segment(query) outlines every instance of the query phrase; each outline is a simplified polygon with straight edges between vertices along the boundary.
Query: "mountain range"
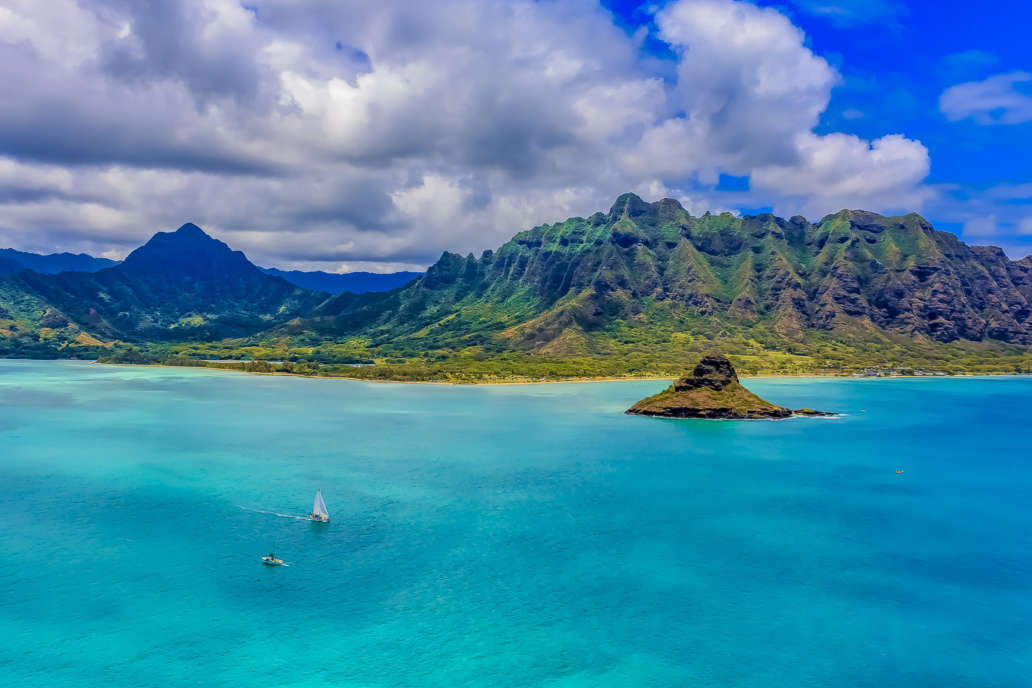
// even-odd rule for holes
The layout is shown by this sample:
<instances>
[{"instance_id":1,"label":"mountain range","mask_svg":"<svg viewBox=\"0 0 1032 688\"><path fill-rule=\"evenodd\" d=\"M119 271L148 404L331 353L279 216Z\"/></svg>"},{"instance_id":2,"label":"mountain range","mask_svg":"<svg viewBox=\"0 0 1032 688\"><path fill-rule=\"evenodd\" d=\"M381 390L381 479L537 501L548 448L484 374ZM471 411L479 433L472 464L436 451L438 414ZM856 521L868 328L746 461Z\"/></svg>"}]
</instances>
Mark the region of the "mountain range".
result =
<instances>
[{"instance_id":1,"label":"mountain range","mask_svg":"<svg viewBox=\"0 0 1032 688\"><path fill-rule=\"evenodd\" d=\"M277 357L347 362L358 358L430 366L458 360L538 369L542 361L586 361L579 369L637 373L673 369L678 360L718 344L748 365L748 356L805 360L810 367L892 363L913 358L924 364L954 360L1025 360L1032 342L1032 258L1011 261L999 248L968 245L915 214L889 217L846 209L812 223L801 217L713 215L693 217L672 198L649 204L634 194L623 194L607 212L532 228L479 257L445 253L425 274L388 292L335 294L302 288L253 265L243 256L190 223L173 233L159 233L120 264L91 273L69 272L53 275L23 272L0 279L0 342L9 354L70 354L77 346L94 352L129 342L164 355L238 355L240 350L276 352Z\"/></svg>"},{"instance_id":2,"label":"mountain range","mask_svg":"<svg viewBox=\"0 0 1032 688\"><path fill-rule=\"evenodd\" d=\"M329 334L382 333L395 342L431 336L452 346L492 333L511 346L545 350L618 325L633 329L661 326L672 321L704 319L729 326L765 329L791 341L810 331L891 332L943 342L992 340L1027 345L1032 339L1032 257L1013 262L998 248L966 245L951 233L937 231L917 214L889 218L869 212L844 210L811 224L801 217L710 215L692 217L672 198L648 204L634 194L624 194L607 212L523 231L496 251L487 251L479 258L446 253L420 280L399 291L363 297L343 294L326 302L302 325Z\"/></svg>"},{"instance_id":3,"label":"mountain range","mask_svg":"<svg viewBox=\"0 0 1032 688\"><path fill-rule=\"evenodd\" d=\"M391 290L406 284L422 274L418 272L404 271L389 273L352 272L348 273L331 273L320 271L283 270L273 267L259 268L268 274L281 277L292 284L311 290L336 294L345 292L362 293ZM87 254L58 253L43 255L8 248L0 250L0 276L10 276L27 269L42 274L57 274L63 272L94 272L117 265L119 261L94 257Z\"/></svg>"},{"instance_id":4,"label":"mountain range","mask_svg":"<svg viewBox=\"0 0 1032 688\"><path fill-rule=\"evenodd\" d=\"M346 292L359 294L363 293L389 291L407 284L420 276L421 272L402 271L391 273L352 272L346 273L329 273L322 271L281 270L276 268L261 268L265 273L280 277L295 285L311 290L337 294Z\"/></svg>"},{"instance_id":5,"label":"mountain range","mask_svg":"<svg viewBox=\"0 0 1032 688\"><path fill-rule=\"evenodd\" d=\"M115 265L116 261L91 256L86 254L58 253L43 255L8 248L0 250L0 275L11 275L25 269L31 270L43 274L55 274L67 271L73 271L92 272Z\"/></svg>"},{"instance_id":6,"label":"mountain range","mask_svg":"<svg viewBox=\"0 0 1032 688\"><path fill-rule=\"evenodd\" d=\"M26 270L9 279L14 288L21 287L36 303L39 327L51 330L67 327L85 334L91 339L136 341L197 339L204 340L252 334L281 320L309 311L328 295L301 289L283 279L265 274L246 259L243 253L234 251L193 224L185 224L173 233L158 233L119 264L91 273L73 272L45 275Z\"/></svg>"}]
</instances>

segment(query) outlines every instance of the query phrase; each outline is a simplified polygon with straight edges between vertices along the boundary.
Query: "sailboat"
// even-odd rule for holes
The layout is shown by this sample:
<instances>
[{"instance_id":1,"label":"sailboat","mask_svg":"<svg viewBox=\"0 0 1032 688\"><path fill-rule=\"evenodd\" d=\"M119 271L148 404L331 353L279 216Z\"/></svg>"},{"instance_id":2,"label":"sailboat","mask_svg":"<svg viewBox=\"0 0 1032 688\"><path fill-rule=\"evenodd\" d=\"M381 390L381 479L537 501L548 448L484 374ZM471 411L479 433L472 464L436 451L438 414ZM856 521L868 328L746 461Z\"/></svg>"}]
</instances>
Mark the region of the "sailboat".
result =
<instances>
[{"instance_id":1,"label":"sailboat","mask_svg":"<svg viewBox=\"0 0 1032 688\"><path fill-rule=\"evenodd\" d=\"M313 507L312 511L309 516L310 520L321 522L329 522L329 515L321 491L317 491L315 495Z\"/></svg>"}]
</instances>

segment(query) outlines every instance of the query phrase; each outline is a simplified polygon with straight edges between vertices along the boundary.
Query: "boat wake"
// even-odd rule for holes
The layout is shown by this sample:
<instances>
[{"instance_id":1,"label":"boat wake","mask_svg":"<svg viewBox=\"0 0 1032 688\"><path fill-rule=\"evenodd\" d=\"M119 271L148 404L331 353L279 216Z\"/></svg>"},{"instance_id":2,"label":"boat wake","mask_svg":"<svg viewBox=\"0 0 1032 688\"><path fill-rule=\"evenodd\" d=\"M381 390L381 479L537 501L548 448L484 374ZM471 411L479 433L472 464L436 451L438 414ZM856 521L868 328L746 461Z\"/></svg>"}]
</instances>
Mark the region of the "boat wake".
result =
<instances>
[{"instance_id":1,"label":"boat wake","mask_svg":"<svg viewBox=\"0 0 1032 688\"><path fill-rule=\"evenodd\" d=\"M302 516L271 511L251 508L241 505L237 505L240 509L251 512L275 516L283 518L293 519L307 521L310 519L306 516Z\"/></svg>"}]
</instances>

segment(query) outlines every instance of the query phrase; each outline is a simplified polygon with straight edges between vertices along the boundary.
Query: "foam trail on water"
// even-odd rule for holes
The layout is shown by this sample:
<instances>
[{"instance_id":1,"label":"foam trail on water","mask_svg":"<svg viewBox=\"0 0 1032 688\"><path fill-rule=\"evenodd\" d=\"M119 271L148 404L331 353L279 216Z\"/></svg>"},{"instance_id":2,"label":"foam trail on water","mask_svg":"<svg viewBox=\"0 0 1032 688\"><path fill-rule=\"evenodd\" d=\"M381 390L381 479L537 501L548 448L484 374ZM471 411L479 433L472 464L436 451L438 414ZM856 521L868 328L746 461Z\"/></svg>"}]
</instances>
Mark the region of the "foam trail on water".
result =
<instances>
[{"instance_id":1,"label":"foam trail on water","mask_svg":"<svg viewBox=\"0 0 1032 688\"><path fill-rule=\"evenodd\" d=\"M240 509L251 512L277 516L277 517L294 519L299 520L309 520L308 517L282 513L259 509L255 509L240 505L237 505Z\"/></svg>"}]
</instances>

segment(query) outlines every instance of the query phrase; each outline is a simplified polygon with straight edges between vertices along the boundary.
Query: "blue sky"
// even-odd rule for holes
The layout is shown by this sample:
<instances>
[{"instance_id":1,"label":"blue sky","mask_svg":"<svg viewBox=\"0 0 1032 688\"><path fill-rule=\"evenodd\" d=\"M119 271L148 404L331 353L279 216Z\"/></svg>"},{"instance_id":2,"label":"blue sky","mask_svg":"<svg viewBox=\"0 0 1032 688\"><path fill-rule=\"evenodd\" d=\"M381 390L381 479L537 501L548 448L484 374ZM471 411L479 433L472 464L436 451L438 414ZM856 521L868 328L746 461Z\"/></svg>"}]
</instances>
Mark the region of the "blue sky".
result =
<instances>
[{"instance_id":1,"label":"blue sky","mask_svg":"<svg viewBox=\"0 0 1032 688\"><path fill-rule=\"evenodd\" d=\"M1032 4L1021 2L933 2L925 1L901 3L861 2L840 3L846 10L840 21L828 20L839 15L794 11L791 16L806 31L814 48L834 61L844 76L844 83L833 92L832 102L822 124L826 127L870 137L884 130L899 131L921 140L932 152L932 167L928 182L980 186L1027 182L1031 169L1028 154L1032 152L1032 126L983 126L969 118L951 123L939 109L939 98L946 89L955 84L985 79L996 74L1032 69L1027 30L1032 24ZM864 116L853 120L843 115L853 109Z\"/></svg>"},{"instance_id":2,"label":"blue sky","mask_svg":"<svg viewBox=\"0 0 1032 688\"><path fill-rule=\"evenodd\" d=\"M421 269L445 250L478 251L496 246L524 227L606 209L619 193L632 190L647 198L675 197L691 211L772 212L816 219L847 206L891 214L915 211L970 242L1001 245L1016 259L1032 250L1032 52L1025 48L1032 10L1027 3L898 2L894 0L675 0L643 2L620 0L404 0L312 2L240 0L0 0L0 84L12 97L0 111L0 244L35 251L72 250L119 258L151 234L192 220L264 264L333 270Z\"/></svg>"},{"instance_id":3,"label":"blue sky","mask_svg":"<svg viewBox=\"0 0 1032 688\"><path fill-rule=\"evenodd\" d=\"M994 196L993 188L1027 185L1032 179L1032 79L1017 85L1015 91L1028 97L1022 121L1011 124L989 124L973 117L951 120L940 109L940 98L950 86L1017 72L1032 72L1032 51L1029 47L1028 27L1032 26L1032 3L1009 0L989 3L919 0L800 0L793 2L759 0L755 4L778 9L806 33L808 44L841 72L842 82L832 90L831 101L816 130L844 132L871 139L893 131L921 141L930 151L931 164L926 183L940 187L944 198L922 210L938 227L963 235L965 219L979 212L997 217L997 231L986 236L974 222L966 238L973 243L1002 243L1015 258L1032 252L1032 225L1022 231L1019 224L1032 215L1032 189L1008 199L1005 190ZM604 3L628 31L650 26L658 3L633 0L608 0ZM648 47L655 54L670 59L666 46L659 42Z\"/></svg>"}]
</instances>

